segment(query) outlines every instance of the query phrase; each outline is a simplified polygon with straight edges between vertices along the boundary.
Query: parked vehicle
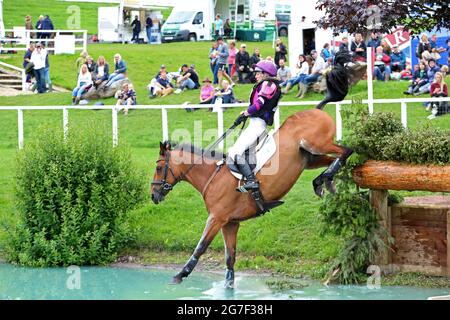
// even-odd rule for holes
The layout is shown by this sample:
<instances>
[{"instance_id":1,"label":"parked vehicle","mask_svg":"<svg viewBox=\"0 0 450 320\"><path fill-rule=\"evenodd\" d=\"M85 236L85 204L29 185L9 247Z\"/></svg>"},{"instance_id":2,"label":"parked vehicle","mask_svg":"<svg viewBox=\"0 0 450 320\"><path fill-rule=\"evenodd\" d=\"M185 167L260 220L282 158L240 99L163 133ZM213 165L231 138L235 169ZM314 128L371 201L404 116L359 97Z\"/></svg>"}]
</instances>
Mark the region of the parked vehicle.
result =
<instances>
[{"instance_id":1,"label":"parked vehicle","mask_svg":"<svg viewBox=\"0 0 450 320\"><path fill-rule=\"evenodd\" d=\"M291 14L284 14L278 13L280 14L276 14L276 25L278 32L278 36L283 37L287 37L288 35L288 27L291 22L290 15Z\"/></svg>"}]
</instances>

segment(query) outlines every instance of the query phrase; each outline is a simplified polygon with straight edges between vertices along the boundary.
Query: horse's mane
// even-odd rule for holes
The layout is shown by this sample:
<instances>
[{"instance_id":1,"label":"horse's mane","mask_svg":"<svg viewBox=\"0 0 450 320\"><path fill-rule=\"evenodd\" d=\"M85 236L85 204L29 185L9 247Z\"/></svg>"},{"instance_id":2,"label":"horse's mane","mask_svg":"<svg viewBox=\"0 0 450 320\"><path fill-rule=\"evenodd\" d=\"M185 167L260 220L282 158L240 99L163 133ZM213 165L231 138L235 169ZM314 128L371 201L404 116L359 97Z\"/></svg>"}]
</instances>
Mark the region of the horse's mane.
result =
<instances>
[{"instance_id":1,"label":"horse's mane","mask_svg":"<svg viewBox=\"0 0 450 320\"><path fill-rule=\"evenodd\" d=\"M169 143L173 146L173 150L178 150L186 152L189 152L195 155L202 156L209 159L220 160L224 158L224 154L222 152L215 150L206 150L203 148L198 147L190 143L181 143L179 144L171 142L165 141L164 143Z\"/></svg>"}]
</instances>

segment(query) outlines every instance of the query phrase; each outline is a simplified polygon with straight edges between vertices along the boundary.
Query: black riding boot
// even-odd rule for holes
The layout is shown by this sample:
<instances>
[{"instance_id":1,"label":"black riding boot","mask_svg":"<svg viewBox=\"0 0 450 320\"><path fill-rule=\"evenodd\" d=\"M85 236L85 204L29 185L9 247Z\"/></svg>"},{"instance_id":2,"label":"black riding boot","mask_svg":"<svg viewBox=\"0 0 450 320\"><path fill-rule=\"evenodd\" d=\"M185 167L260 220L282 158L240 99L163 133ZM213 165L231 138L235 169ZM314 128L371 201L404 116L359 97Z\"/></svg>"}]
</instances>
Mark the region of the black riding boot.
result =
<instances>
[{"instance_id":1,"label":"black riding boot","mask_svg":"<svg viewBox=\"0 0 450 320\"><path fill-rule=\"evenodd\" d=\"M243 156L237 155L236 155L235 159L237 167L241 174L246 178L246 183L240 188L242 188L248 191L252 190L259 190L259 183L256 179L254 174L251 169L250 166ZM236 190L240 191L239 189Z\"/></svg>"}]
</instances>

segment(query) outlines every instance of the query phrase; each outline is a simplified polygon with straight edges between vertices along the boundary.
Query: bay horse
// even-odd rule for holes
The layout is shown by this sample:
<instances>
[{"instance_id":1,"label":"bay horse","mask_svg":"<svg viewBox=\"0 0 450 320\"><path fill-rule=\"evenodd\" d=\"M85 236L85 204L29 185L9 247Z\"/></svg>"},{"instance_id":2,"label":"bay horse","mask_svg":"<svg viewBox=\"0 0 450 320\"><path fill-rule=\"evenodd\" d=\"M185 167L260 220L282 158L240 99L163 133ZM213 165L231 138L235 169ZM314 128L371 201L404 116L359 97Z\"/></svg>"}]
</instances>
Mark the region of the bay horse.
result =
<instances>
[{"instance_id":1,"label":"bay horse","mask_svg":"<svg viewBox=\"0 0 450 320\"><path fill-rule=\"evenodd\" d=\"M190 145L180 145L172 149L170 142L162 142L151 188L151 197L155 204L159 204L178 182L185 181L189 183L202 194L207 210L208 216L203 233L192 255L180 272L173 277L172 283L179 283L192 272L199 259L221 229L226 251L226 270L225 287L234 288L234 268L236 253L237 234L241 222L258 216L258 210L255 202L249 193L241 193L236 191L237 180L231 173L227 167L217 166L216 161L207 155L203 155L201 150ZM312 109L295 113L286 119L274 136L277 146L276 152L263 167L256 177L260 184L261 192L265 201L274 201L280 199L290 191L304 169L313 169L330 166L314 180L313 185L316 195L323 196L323 184L330 192L334 191L332 182L335 173L345 162L352 152L349 148L335 144L334 139L336 129L333 119L324 111L317 109ZM263 168L270 165L277 165L278 169L275 174L267 175L262 174ZM195 157L200 157L200 161L195 161Z\"/></svg>"}]
</instances>

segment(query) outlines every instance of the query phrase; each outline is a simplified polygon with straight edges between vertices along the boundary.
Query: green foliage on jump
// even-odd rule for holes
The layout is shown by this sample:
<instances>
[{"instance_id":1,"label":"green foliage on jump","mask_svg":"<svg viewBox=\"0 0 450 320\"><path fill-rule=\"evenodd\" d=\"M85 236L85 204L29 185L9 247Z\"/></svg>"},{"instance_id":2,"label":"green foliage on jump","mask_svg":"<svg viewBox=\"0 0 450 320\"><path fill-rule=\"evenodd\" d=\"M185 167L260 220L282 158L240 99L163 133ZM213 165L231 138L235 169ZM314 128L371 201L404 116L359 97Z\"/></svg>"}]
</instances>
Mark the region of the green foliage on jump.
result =
<instances>
[{"instance_id":1,"label":"green foliage on jump","mask_svg":"<svg viewBox=\"0 0 450 320\"><path fill-rule=\"evenodd\" d=\"M44 130L17 155L16 190L17 205L20 215L19 223L12 231L6 249L7 259L11 262L29 266L93 265L110 263L115 259L117 251L133 239L133 233L125 220L126 213L139 205L144 199L144 187L143 174L137 171L131 161L129 151L121 147L113 148L110 136L92 122L82 130L70 130L66 141L60 131Z\"/></svg>"},{"instance_id":2,"label":"green foliage on jump","mask_svg":"<svg viewBox=\"0 0 450 320\"><path fill-rule=\"evenodd\" d=\"M345 239L339 254L331 264L331 279L336 280L341 283L358 283L367 279L366 270L375 257L378 250L386 245L382 239L388 239L388 245L392 244L392 240L384 229L379 225L376 213L370 205L367 192L361 192L354 183L352 177L352 171L355 166L360 165L369 159L378 160L388 160L421 164L436 164L441 165L450 163L450 134L446 131L426 126L413 130L405 129L399 120L391 113L376 113L370 116L366 107L354 103L350 108L343 111L343 116L351 129L347 139L342 143L354 150L354 154L348 159L347 164L337 175L337 195L327 194L320 208L323 232L328 232ZM395 197L390 197L389 202L399 202L402 200Z\"/></svg>"},{"instance_id":3,"label":"green foliage on jump","mask_svg":"<svg viewBox=\"0 0 450 320\"><path fill-rule=\"evenodd\" d=\"M393 114L388 112L382 113L376 113L370 116L364 106L362 108L353 106L352 109L345 110L342 115L347 118L353 129L345 143L353 148L353 149L362 159L387 160L411 163L416 164L429 164L444 165L450 163L450 131L447 131L433 127L428 123L414 130L404 128L401 123Z\"/></svg>"}]
</instances>

